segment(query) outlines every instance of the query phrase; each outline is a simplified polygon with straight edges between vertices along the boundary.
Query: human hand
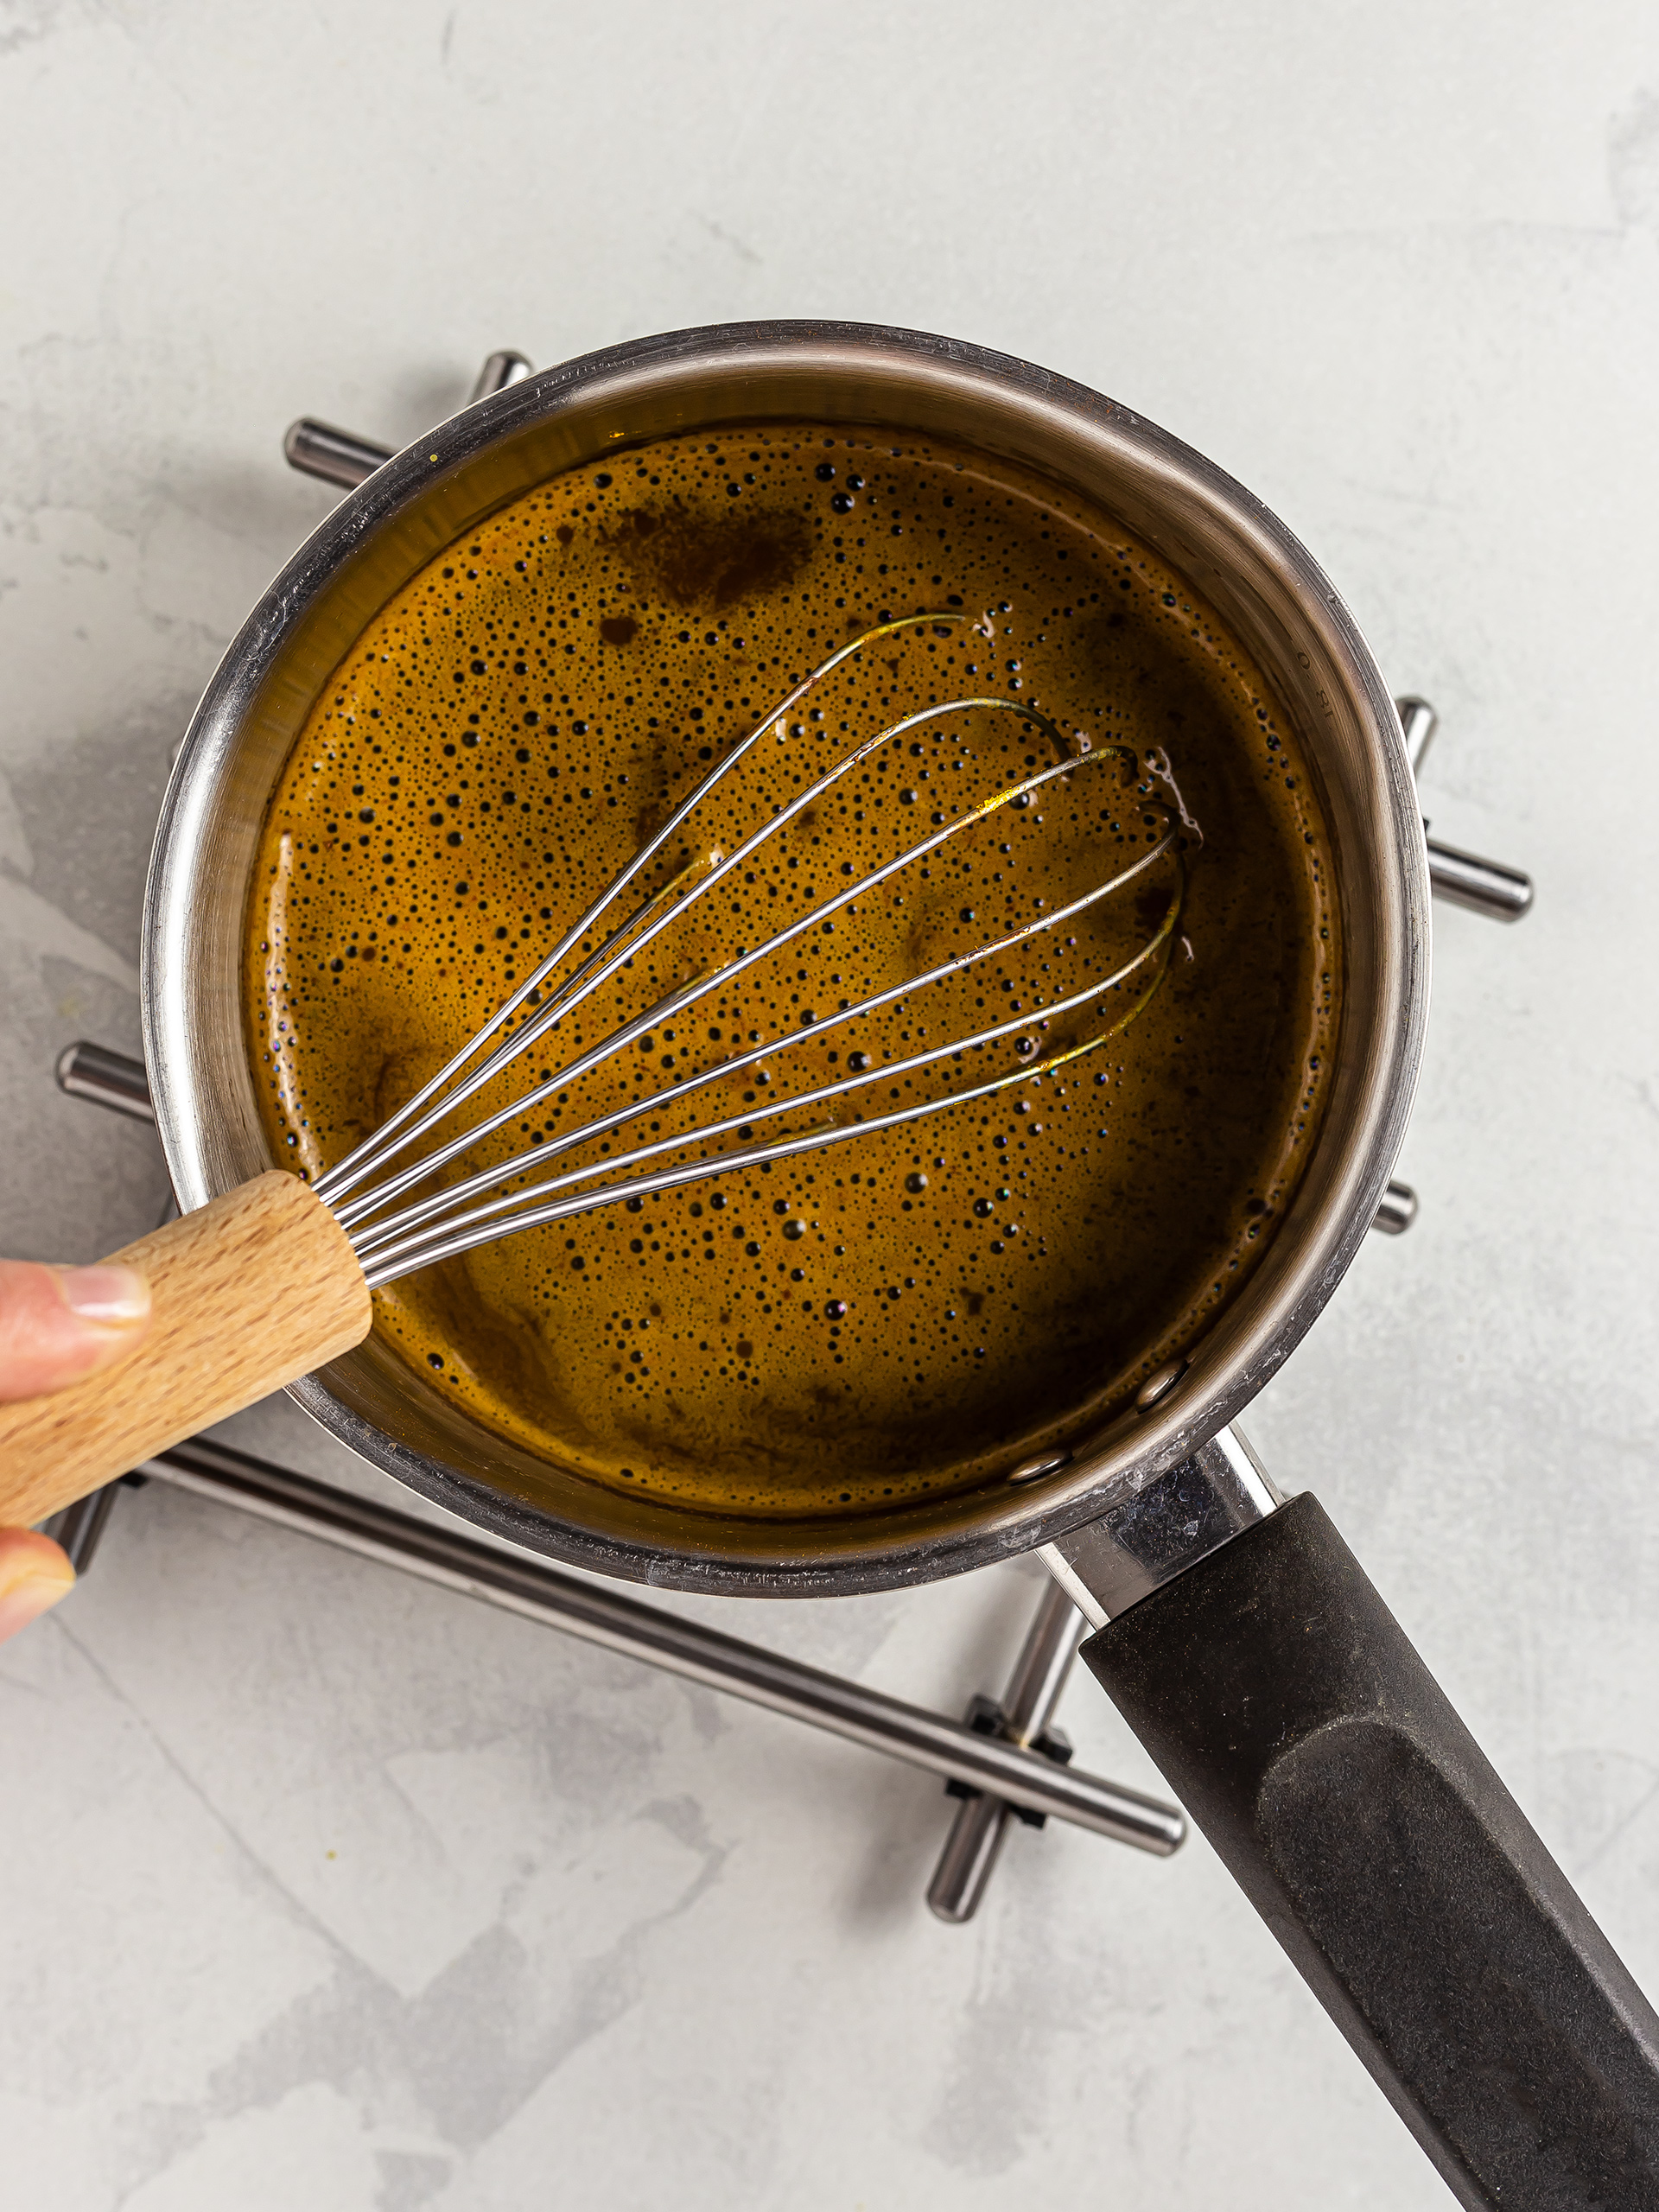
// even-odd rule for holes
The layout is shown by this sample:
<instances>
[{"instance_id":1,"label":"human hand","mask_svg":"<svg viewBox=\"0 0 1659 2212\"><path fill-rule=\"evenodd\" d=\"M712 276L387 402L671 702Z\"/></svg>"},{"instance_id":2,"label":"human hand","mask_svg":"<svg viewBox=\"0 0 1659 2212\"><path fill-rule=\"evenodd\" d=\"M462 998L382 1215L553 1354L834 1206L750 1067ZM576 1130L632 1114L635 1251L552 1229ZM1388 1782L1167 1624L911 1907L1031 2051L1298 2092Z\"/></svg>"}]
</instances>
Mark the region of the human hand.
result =
<instances>
[{"instance_id":1,"label":"human hand","mask_svg":"<svg viewBox=\"0 0 1659 2212\"><path fill-rule=\"evenodd\" d=\"M149 1291L142 1275L125 1267L60 1268L14 1261L0 1261L0 1402L37 1396L65 1387L107 1364L130 1347L149 1321ZM60 1599L74 1583L74 1572L60 1545L30 1529L0 1529L0 1643L25 1626Z\"/></svg>"}]
</instances>

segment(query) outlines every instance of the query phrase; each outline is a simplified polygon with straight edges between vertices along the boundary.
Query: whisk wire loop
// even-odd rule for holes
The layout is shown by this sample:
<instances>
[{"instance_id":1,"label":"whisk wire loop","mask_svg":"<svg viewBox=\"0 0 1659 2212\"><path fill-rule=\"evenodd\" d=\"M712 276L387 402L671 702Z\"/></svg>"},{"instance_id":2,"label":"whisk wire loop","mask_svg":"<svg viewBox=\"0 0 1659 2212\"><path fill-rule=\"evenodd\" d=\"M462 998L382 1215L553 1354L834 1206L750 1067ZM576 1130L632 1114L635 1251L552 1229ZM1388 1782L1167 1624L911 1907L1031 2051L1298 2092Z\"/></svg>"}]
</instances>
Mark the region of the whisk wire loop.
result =
<instances>
[{"instance_id":1,"label":"whisk wire loop","mask_svg":"<svg viewBox=\"0 0 1659 2212\"><path fill-rule=\"evenodd\" d=\"M346 1227L383 1208L465 1153L687 1009L712 991L728 987L743 973L795 942L1001 808L1028 795L1055 778L1112 757L1108 753L1092 753L1063 760L1006 787L806 912L772 936L678 989L632 1019L524 1096L504 1105L369 1193L334 1208ZM775 821L756 834L690 892L677 910L645 931L590 980L585 998L731 869L752 856L780 823ZM556 1012L531 1024L492 1057L498 1066L541 1037L581 1001L562 996ZM471 1077L459 1091L438 1102L405 1138L416 1141L479 1086ZM883 741L953 711L963 702L947 702L906 717L882 734ZM974 701L965 704L1001 706L1052 728L1035 710L1015 702ZM801 795L788 811L794 813L811 803L833 779L826 778ZM964 967L994 947L954 957L949 966ZM837 774L874 749L877 739L839 765Z\"/></svg>"},{"instance_id":2,"label":"whisk wire loop","mask_svg":"<svg viewBox=\"0 0 1659 2212\"><path fill-rule=\"evenodd\" d=\"M430 1184L467 1154L696 1005L842 914L1005 806L1027 806L1045 785L1116 760L1135 778L1140 760L1129 747L1068 741L1051 717L1032 702L993 696L929 702L856 744L726 851L716 845L691 859L591 945L607 911L653 865L702 802L769 730L789 742L786 716L814 687L872 642L911 629L986 621L955 610L887 620L841 646L796 685L710 770L487 1020L412 1096L315 1185L346 1230L372 1289L497 1237L902 1125L1044 1077L1125 1029L1166 975L1185 898L1185 829L1197 834L1164 764L1152 764L1176 798L1180 823L1156 800L1166 825L1132 861L1061 906L841 1007L747 1048L599 1115L507 1159L433 1190ZM382 1174L648 949L675 922L877 751L919 727L969 711L1014 715L1052 743L1058 760L951 813L953 817L811 906L769 936L694 976L517 1096L382 1179ZM804 1042L896 1007L1084 914L1172 855L1178 880L1153 935L1110 973L1058 1000L1038 999L1044 1029L1090 1005L1152 969L1130 1005L1106 1025L986 1080L905 1102L892 1109L838 1119L843 1103L875 1083L893 1086L1021 1035L1037 1017L1021 1014L894 1059L849 1053L849 1073L798 1093L747 1098L743 1110L629 1149L526 1183L549 1160L610 1136L647 1114L661 1116L713 1082L731 1079ZM830 1116L754 1146L756 1123L802 1112ZM738 1148L709 1151L735 1134Z\"/></svg>"},{"instance_id":3,"label":"whisk wire loop","mask_svg":"<svg viewBox=\"0 0 1659 2212\"><path fill-rule=\"evenodd\" d=\"M1084 1039L976 1085L844 1124L820 1124L764 1145L709 1157L543 1204L524 1205L524 1201L589 1179L600 1173L615 1173L667 1153L748 1128L769 1116L824 1104L872 1081L887 1081L1028 1028L1024 1018L813 1091L747 1110L700 1131L644 1146L598 1166L574 1170L443 1222L439 1232L416 1233L360 1254L372 1289L505 1234L551 1224L628 1199L810 1152L974 1103L1014 1085L1035 1080L1092 1050L1127 1027L1151 997L1160 976L1119 1020ZM1174 926L1173 912L1154 939L1115 973L1046 1009L1049 1019L1075 1010L1117 986L1166 941Z\"/></svg>"},{"instance_id":4,"label":"whisk wire loop","mask_svg":"<svg viewBox=\"0 0 1659 2212\"><path fill-rule=\"evenodd\" d=\"M956 822L903 852L702 981L640 1014L523 1098L513 1100L426 1155L365 1198L334 1209L345 1225L380 1207L581 1077L721 982L727 982L784 947L1002 805L1017 799L1051 778L1109 755L1091 753L1067 759L977 804ZM484 1063L402 1134L397 1150L418 1141L512 1059L546 1033L728 874L749 861L774 834L880 746L925 723L972 706L1008 711L1058 736L1049 719L1024 702L990 699L950 702L916 711L858 747L694 883L675 907L650 922L596 967L591 958L549 1006L540 1007L521 1029L504 1039Z\"/></svg>"},{"instance_id":5,"label":"whisk wire loop","mask_svg":"<svg viewBox=\"0 0 1659 2212\"><path fill-rule=\"evenodd\" d=\"M624 1164L708 1141L779 1114L822 1106L874 1083L891 1080L1030 1030L1031 1017L1024 1014L895 1062L889 1061L804 1093L782 1096L696 1132L675 1135L628 1154L505 1197L475 1213L453 1213L452 1209L526 1171L530 1164L603 1137L647 1112L660 1113L704 1085L880 1009L1081 915L1174 849L1173 830L1129 867L1076 900L969 954L954 955L926 972L909 977L791 1035L760 1046L588 1123L513 1160L480 1173L352 1236L359 1257L404 1250L406 1234L441 1213L451 1228L502 1211L537 1192L613 1172ZM1043 1007L1043 1019L1050 1023L1114 989L1169 940L1178 909L1172 906L1155 935L1116 972ZM1069 1052L1057 1059L1021 1065L990 1086L1026 1080L1072 1055ZM1085 1050L1127 1025L1144 999L1105 1032L1095 1033ZM953 1093L939 1100L940 1106L959 1102L963 1094Z\"/></svg>"}]
</instances>

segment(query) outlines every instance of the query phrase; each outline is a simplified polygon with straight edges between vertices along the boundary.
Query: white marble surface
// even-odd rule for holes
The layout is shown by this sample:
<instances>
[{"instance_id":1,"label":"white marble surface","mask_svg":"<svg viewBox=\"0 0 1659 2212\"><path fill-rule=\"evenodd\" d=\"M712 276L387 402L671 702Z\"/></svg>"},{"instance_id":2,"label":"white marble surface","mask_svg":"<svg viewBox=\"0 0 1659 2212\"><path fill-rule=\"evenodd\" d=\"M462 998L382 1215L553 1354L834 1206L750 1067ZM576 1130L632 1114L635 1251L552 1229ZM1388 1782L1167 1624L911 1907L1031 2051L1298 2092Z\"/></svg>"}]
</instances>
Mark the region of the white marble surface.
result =
<instances>
[{"instance_id":1,"label":"white marble surface","mask_svg":"<svg viewBox=\"0 0 1659 2212\"><path fill-rule=\"evenodd\" d=\"M1653 1356L1659 1187L1653 608L1659 601L1659 17L1639 0L1163 4L509 5L503 0L365 0L258 10L175 0L0 0L0 1201L7 1249L85 1258L150 1224L165 1187L150 1135L55 1094L52 1057L80 1034L131 1049L141 874L169 750L226 639L327 499L279 463L281 428L305 410L401 440L456 404L484 350L514 344L542 361L648 330L755 314L838 314L960 333L1096 383L1203 447L1275 505L1332 569L1398 688L1427 693L1445 717L1424 791L1437 833L1531 868L1537 912L1515 931L1440 910L1433 1038L1402 1170L1423 1196L1414 1231L1369 1249L1249 1426L1288 1486L1315 1485L1638 1975L1659 1989L1659 1382ZM0 2197L30 2212L521 2211L841 2212L1100 2202L1193 2212L1403 2212L1447 2200L1201 1841L1160 1864L1069 1829L1016 1834L981 1920L946 1929L920 1902L946 1808L925 1779L515 1622L157 1490L128 1500L85 1587L0 1658ZM897 1599L707 1611L760 1637L950 1708L1000 1679L1035 1586L1014 1569ZM1062 1714L1090 1766L1155 1786L1105 1701L1077 1685ZM282 1402L235 1425L262 1450L338 1474L344 1459Z\"/></svg>"}]
</instances>

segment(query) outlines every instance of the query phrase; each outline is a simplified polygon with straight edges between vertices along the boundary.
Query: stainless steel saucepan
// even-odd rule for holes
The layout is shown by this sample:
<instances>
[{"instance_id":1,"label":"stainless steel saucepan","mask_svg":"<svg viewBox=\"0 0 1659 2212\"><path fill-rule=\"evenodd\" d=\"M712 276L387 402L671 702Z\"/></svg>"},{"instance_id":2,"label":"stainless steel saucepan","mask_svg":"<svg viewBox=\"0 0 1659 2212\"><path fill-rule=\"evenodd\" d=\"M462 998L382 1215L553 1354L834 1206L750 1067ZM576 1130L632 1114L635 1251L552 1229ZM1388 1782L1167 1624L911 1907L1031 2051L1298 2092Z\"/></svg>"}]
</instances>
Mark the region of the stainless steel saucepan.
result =
<instances>
[{"instance_id":1,"label":"stainless steel saucepan","mask_svg":"<svg viewBox=\"0 0 1659 2212\"><path fill-rule=\"evenodd\" d=\"M1230 1423L1287 1356L1331 1296L1373 1218L1406 1123L1427 1020L1429 889L1422 826L1396 712L1365 643L1325 576L1274 515L1202 456L1107 398L1024 363L929 335L838 324L772 322L677 333L593 354L487 397L386 463L332 513L273 586L230 648L193 722L163 808L147 897L143 963L146 1047L157 1122L181 1206L194 1208L271 1166L255 1101L241 1016L241 950L249 886L266 804L307 715L365 624L430 556L501 505L558 471L643 439L769 418L886 426L1015 459L1117 516L1211 601L1267 674L1298 729L1332 829L1346 965L1342 1033L1325 1119L1292 1206L1251 1280L1181 1365L1152 1379L1139 1403L1040 1463L1008 1465L964 1493L816 1522L732 1516L611 1492L493 1436L372 1341L293 1388L302 1404L348 1446L429 1498L516 1542L601 1572L690 1589L801 1597L899 1586L1037 1548L1097 1628L1083 1654L1459 2196L1467 2206L1649 2208L1659 2203L1659 2022L1460 1725L1313 1497L1285 1501Z\"/></svg>"}]
</instances>

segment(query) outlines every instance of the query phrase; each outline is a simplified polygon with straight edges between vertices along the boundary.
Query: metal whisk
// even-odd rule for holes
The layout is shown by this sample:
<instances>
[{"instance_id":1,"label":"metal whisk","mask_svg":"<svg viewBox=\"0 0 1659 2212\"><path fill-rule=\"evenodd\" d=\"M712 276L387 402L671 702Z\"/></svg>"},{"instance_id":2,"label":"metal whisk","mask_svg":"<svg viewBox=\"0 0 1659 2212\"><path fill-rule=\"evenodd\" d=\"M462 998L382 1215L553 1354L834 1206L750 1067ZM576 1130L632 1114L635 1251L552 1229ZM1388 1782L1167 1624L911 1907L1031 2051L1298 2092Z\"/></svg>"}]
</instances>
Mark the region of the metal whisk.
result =
<instances>
[{"instance_id":1,"label":"metal whisk","mask_svg":"<svg viewBox=\"0 0 1659 2212\"><path fill-rule=\"evenodd\" d=\"M1162 982L1179 936L1185 883L1185 844L1198 836L1162 760L1063 731L1033 702L995 696L936 700L900 716L816 773L785 757L790 795L729 844L676 853L677 872L651 887L690 817L760 743L802 746L825 709L791 724L790 712L845 662L882 637L973 621L954 612L886 621L831 654L720 760L475 1034L374 1134L310 1185L287 1171L267 1171L111 1257L143 1269L153 1292L152 1326L135 1355L53 1395L0 1407L0 1518L24 1525L48 1516L117 1473L356 1347L372 1329L372 1289L482 1243L686 1184L867 1136L1046 1076L1124 1029ZM709 963L499 1105L480 1100L480 1120L431 1141L442 1125L612 980L625 975L723 882L758 883L747 864L795 823L810 837L810 810L856 771L871 805L853 804L853 844L874 835L878 749L946 717L1016 716L1056 757L971 800L933 811L931 830L873 866L841 861L842 887L823 899L804 877L804 911ZM788 948L798 961L846 915L843 961L880 952L900 909L904 973L769 1039L752 1030L745 1046L659 1088L538 1131L552 1141L462 1173L462 1157L587 1077ZM995 845L984 893L1004 908L1003 926L942 957L925 939L940 923L940 883L926 863L1007 808L1039 829L1039 795L1076 778L1100 778L1098 817L1070 807L1087 880L1049 904L1065 872L1046 832L1028 912L1016 913L1012 842ZM830 1077L775 1093L762 1060L801 1059L808 1042L886 1019L908 1023L888 1048L825 1050ZM1007 1018L931 1023L938 994L962 978L983 1008L993 975L1014 1001ZM696 1122L705 1087L735 1077L753 1082L741 1109ZM1129 909L1140 941L1101 907L1162 865L1167 887L1145 882ZM978 760L970 742L932 732L935 757L954 770ZM1089 915L1112 950L1070 958ZM1008 983L1015 948L1034 945L1034 980ZM1101 818L1119 854L1104 876L1096 874ZM910 868L931 888L914 901L889 887ZM648 1116L644 1138L611 1153L612 1135ZM691 1125L664 1131L663 1118L692 1100ZM938 874L974 879L969 849ZM599 1155L544 1173L551 1160L598 1146ZM976 922L969 906L950 931Z\"/></svg>"},{"instance_id":2,"label":"metal whisk","mask_svg":"<svg viewBox=\"0 0 1659 2212\"><path fill-rule=\"evenodd\" d=\"M1152 804L1141 808L1143 851L1063 904L821 1016L808 1013L798 1031L759 1043L423 1196L415 1194L479 1145L795 942L814 934L1002 808L1025 808L1055 779L1141 766L1132 749L1065 734L1036 704L1000 696L957 698L911 711L852 748L733 847L695 860L642 899L638 887L701 804L769 733L785 745L804 728L785 718L836 669L881 638L982 620L953 611L887 620L842 645L788 693L706 775L491 1017L402 1108L313 1185L346 1230L371 1289L493 1239L737 1169L785 1159L901 1125L1043 1075L1100 1045L1134 1020L1166 971L1184 903L1185 823ZM1054 747L1056 760L962 808L912 843L852 880L762 941L707 969L474 1123L427 1146L442 1124L785 829L883 747L924 726L974 710L1017 717ZM848 1074L563 1172L542 1173L550 1158L606 1139L629 1122L675 1108L709 1084L741 1074L832 1029L845 1029L1077 918L1168 859L1174 882L1161 917L1130 957L1043 1006L1042 1026L1081 1016L1089 1032L1044 1053L1032 1037L1033 1017L1022 1014L895 1058L849 1052ZM857 1093L929 1071L930 1089L893 1108L859 1111ZM1007 1040L1016 1052L1014 1067L976 1082L968 1060ZM753 1143L756 1124L804 1115L808 1122ZM620 922L607 919L632 891L638 901Z\"/></svg>"}]
</instances>

